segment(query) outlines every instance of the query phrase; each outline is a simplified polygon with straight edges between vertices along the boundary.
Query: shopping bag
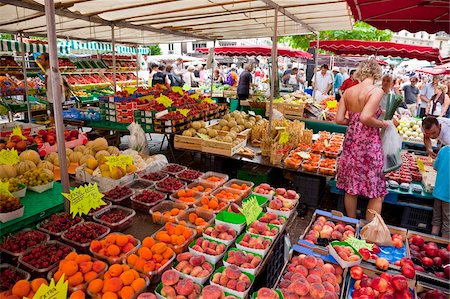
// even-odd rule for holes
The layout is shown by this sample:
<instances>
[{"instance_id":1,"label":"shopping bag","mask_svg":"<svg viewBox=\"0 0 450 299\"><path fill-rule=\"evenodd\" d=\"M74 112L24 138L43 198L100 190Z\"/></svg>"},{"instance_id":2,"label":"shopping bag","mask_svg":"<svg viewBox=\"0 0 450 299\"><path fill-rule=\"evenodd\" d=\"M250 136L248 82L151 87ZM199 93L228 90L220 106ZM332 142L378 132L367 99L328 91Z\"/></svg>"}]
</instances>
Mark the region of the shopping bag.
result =
<instances>
[{"instance_id":1,"label":"shopping bag","mask_svg":"<svg viewBox=\"0 0 450 299\"><path fill-rule=\"evenodd\" d=\"M387 128L382 131L382 135L381 137L382 141L383 161L383 169L385 173L393 171L401 167L402 163L401 153L402 145L402 139L399 134L397 130L393 124L390 124Z\"/></svg>"},{"instance_id":2,"label":"shopping bag","mask_svg":"<svg viewBox=\"0 0 450 299\"><path fill-rule=\"evenodd\" d=\"M129 148L135 150L140 153L143 154L148 154L149 150L147 141L145 133L141 126L137 123L133 122L126 128L130 131L129 144Z\"/></svg>"},{"instance_id":3,"label":"shopping bag","mask_svg":"<svg viewBox=\"0 0 450 299\"><path fill-rule=\"evenodd\" d=\"M369 209L368 208L368 212L375 215L372 221L367 224L361 229L360 236L362 240L366 240L368 242L383 246L393 246L391 235L389 230L380 214L373 210Z\"/></svg>"}]
</instances>

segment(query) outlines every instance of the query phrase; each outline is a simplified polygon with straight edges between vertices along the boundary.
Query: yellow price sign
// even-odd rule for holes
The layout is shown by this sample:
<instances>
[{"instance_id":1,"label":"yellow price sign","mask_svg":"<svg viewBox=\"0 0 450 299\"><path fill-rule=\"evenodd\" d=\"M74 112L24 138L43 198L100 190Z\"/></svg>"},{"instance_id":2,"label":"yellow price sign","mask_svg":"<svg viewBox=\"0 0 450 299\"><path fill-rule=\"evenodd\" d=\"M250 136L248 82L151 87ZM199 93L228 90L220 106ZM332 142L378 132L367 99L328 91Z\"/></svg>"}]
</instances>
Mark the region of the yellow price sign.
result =
<instances>
[{"instance_id":1,"label":"yellow price sign","mask_svg":"<svg viewBox=\"0 0 450 299\"><path fill-rule=\"evenodd\" d=\"M177 111L181 113L183 116L187 117L187 116L190 111L190 109L177 109Z\"/></svg>"},{"instance_id":2,"label":"yellow price sign","mask_svg":"<svg viewBox=\"0 0 450 299\"><path fill-rule=\"evenodd\" d=\"M195 93L189 96L189 97L193 99L197 99L195 100L199 99L199 94L197 93Z\"/></svg>"},{"instance_id":3,"label":"yellow price sign","mask_svg":"<svg viewBox=\"0 0 450 299\"><path fill-rule=\"evenodd\" d=\"M325 147L329 147L329 143L328 140L324 140L324 145Z\"/></svg>"},{"instance_id":4,"label":"yellow price sign","mask_svg":"<svg viewBox=\"0 0 450 299\"><path fill-rule=\"evenodd\" d=\"M12 132L10 136L9 135L9 139L10 141L13 136L19 136L22 140L26 140L26 138L22 133L22 131L20 127L19 126L15 126L17 127L14 127Z\"/></svg>"},{"instance_id":5,"label":"yellow price sign","mask_svg":"<svg viewBox=\"0 0 450 299\"><path fill-rule=\"evenodd\" d=\"M425 167L423 161L421 159L417 159L417 165L420 171L424 171L425 169Z\"/></svg>"},{"instance_id":6,"label":"yellow price sign","mask_svg":"<svg viewBox=\"0 0 450 299\"><path fill-rule=\"evenodd\" d=\"M215 103L215 101L210 98L205 98L201 101L204 102L211 104Z\"/></svg>"},{"instance_id":7,"label":"yellow price sign","mask_svg":"<svg viewBox=\"0 0 450 299\"><path fill-rule=\"evenodd\" d=\"M1 182L0 180L0 194L5 195L10 197L14 197L13 196L9 190L9 184L8 180L7 182Z\"/></svg>"},{"instance_id":8,"label":"yellow price sign","mask_svg":"<svg viewBox=\"0 0 450 299\"><path fill-rule=\"evenodd\" d=\"M178 86L173 86L172 89L173 92L176 92L180 94L180 95L184 95L184 92L182 87Z\"/></svg>"},{"instance_id":9,"label":"yellow price sign","mask_svg":"<svg viewBox=\"0 0 450 299\"><path fill-rule=\"evenodd\" d=\"M282 132L280 136L279 143L279 144L283 144L282 145L287 143L289 140L289 133L287 132Z\"/></svg>"},{"instance_id":10,"label":"yellow price sign","mask_svg":"<svg viewBox=\"0 0 450 299\"><path fill-rule=\"evenodd\" d=\"M149 101L154 99L154 96L152 95L148 95L146 96L138 98L141 100Z\"/></svg>"},{"instance_id":11,"label":"yellow price sign","mask_svg":"<svg viewBox=\"0 0 450 299\"><path fill-rule=\"evenodd\" d=\"M106 204L102 199L104 195L99 192L96 182L94 185L90 184L83 186L83 185L73 189L68 193L62 193L63 196L69 200L70 204L70 212L74 218L77 214L88 214L91 209L95 209Z\"/></svg>"},{"instance_id":12,"label":"yellow price sign","mask_svg":"<svg viewBox=\"0 0 450 299\"><path fill-rule=\"evenodd\" d=\"M187 91L189 91L191 88L191 86L187 84L185 84L182 86L182 90Z\"/></svg>"},{"instance_id":13,"label":"yellow price sign","mask_svg":"<svg viewBox=\"0 0 450 299\"><path fill-rule=\"evenodd\" d=\"M335 100L331 101L326 102L327 108L333 108L337 107L337 101Z\"/></svg>"},{"instance_id":14,"label":"yellow price sign","mask_svg":"<svg viewBox=\"0 0 450 299\"><path fill-rule=\"evenodd\" d=\"M256 197L252 196L250 199L242 203L242 209L240 209L241 213L245 216L247 224L248 225L255 221L259 215L262 211L262 209L259 205Z\"/></svg>"},{"instance_id":15,"label":"yellow price sign","mask_svg":"<svg viewBox=\"0 0 450 299\"><path fill-rule=\"evenodd\" d=\"M170 98L164 95L161 95L155 100L159 103L165 106L166 108L171 106L173 102Z\"/></svg>"},{"instance_id":16,"label":"yellow price sign","mask_svg":"<svg viewBox=\"0 0 450 299\"><path fill-rule=\"evenodd\" d=\"M28 298L26 299L31 299L35 298L40 299L64 299L68 298L67 294L68 290L68 281L65 281L65 274L62 274L62 275L59 281L58 281L56 285L55 282L53 278L51 280L49 285L42 284L33 297L34 298Z\"/></svg>"},{"instance_id":17,"label":"yellow price sign","mask_svg":"<svg viewBox=\"0 0 450 299\"><path fill-rule=\"evenodd\" d=\"M14 165L20 162L20 159L17 150L13 149L4 149L0 151L0 164L3 164Z\"/></svg>"},{"instance_id":18,"label":"yellow price sign","mask_svg":"<svg viewBox=\"0 0 450 299\"><path fill-rule=\"evenodd\" d=\"M117 156L110 156L106 157L107 161L106 164L109 166L110 170L111 172L113 168L114 167L120 167L126 170L127 166L133 164L133 160L131 156L129 155L119 155Z\"/></svg>"}]
</instances>

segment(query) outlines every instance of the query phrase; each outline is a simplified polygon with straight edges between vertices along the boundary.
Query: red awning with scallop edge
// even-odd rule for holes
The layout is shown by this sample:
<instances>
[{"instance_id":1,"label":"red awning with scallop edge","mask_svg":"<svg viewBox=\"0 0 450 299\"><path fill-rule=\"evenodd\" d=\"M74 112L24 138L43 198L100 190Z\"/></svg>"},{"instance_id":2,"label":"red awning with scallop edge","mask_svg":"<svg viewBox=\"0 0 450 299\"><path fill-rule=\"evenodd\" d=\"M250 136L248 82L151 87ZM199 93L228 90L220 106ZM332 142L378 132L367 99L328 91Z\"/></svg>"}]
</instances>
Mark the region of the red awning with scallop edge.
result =
<instances>
[{"instance_id":1,"label":"red awning with scallop edge","mask_svg":"<svg viewBox=\"0 0 450 299\"><path fill-rule=\"evenodd\" d=\"M450 1L446 0L355 0L346 0L351 9L352 13L356 20L361 20L379 29L388 29L397 32L403 29L412 32L425 31L429 33L435 33L439 31L444 31L450 34Z\"/></svg>"},{"instance_id":2,"label":"red awning with scallop edge","mask_svg":"<svg viewBox=\"0 0 450 299\"><path fill-rule=\"evenodd\" d=\"M215 47L215 55L230 56L271 56L271 47L267 46L226 46L224 47ZM293 58L299 58L312 59L312 54L304 51L284 48L278 48L278 56L288 57ZM203 53L208 53L210 48L197 48L196 51Z\"/></svg>"},{"instance_id":3,"label":"red awning with scallop edge","mask_svg":"<svg viewBox=\"0 0 450 299\"><path fill-rule=\"evenodd\" d=\"M332 52L338 55L370 55L398 57L405 58L433 61L440 64L444 59L440 55L440 50L436 48L425 46L402 44L390 42L372 41L346 40L337 40L333 41L319 41L319 48L323 50ZM316 41L311 41L309 46L314 47L316 46Z\"/></svg>"}]
</instances>

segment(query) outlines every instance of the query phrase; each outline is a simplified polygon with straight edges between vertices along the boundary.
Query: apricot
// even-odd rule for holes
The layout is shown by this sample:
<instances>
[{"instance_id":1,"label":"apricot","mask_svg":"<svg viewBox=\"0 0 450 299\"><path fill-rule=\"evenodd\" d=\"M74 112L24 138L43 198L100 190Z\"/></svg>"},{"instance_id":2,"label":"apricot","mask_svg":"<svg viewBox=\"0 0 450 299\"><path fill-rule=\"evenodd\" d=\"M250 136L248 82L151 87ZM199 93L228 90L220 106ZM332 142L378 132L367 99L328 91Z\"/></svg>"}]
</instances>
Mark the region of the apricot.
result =
<instances>
[{"instance_id":1,"label":"apricot","mask_svg":"<svg viewBox=\"0 0 450 299\"><path fill-rule=\"evenodd\" d=\"M135 279L134 274L131 270L126 270L128 271L124 271L120 276L121 282L122 280L123 285L127 286L131 285L131 284L134 280Z\"/></svg>"},{"instance_id":2,"label":"apricot","mask_svg":"<svg viewBox=\"0 0 450 299\"><path fill-rule=\"evenodd\" d=\"M171 241L171 237L166 233L167 232L161 231L156 234L156 239L161 242L168 243L172 242Z\"/></svg>"},{"instance_id":3,"label":"apricot","mask_svg":"<svg viewBox=\"0 0 450 299\"><path fill-rule=\"evenodd\" d=\"M174 252L171 248L167 248L163 253L163 258L166 259L170 259L174 254Z\"/></svg>"},{"instance_id":4,"label":"apricot","mask_svg":"<svg viewBox=\"0 0 450 299\"><path fill-rule=\"evenodd\" d=\"M87 262L81 262L78 266L80 271L84 274L92 270L93 262L89 261L85 261Z\"/></svg>"},{"instance_id":5,"label":"apricot","mask_svg":"<svg viewBox=\"0 0 450 299\"><path fill-rule=\"evenodd\" d=\"M133 288L130 286L124 286L120 292L120 295L122 299L129 299L133 298L135 292Z\"/></svg>"},{"instance_id":6,"label":"apricot","mask_svg":"<svg viewBox=\"0 0 450 299\"><path fill-rule=\"evenodd\" d=\"M154 253L153 258L156 262L161 262L163 260L163 256L160 254L155 254Z\"/></svg>"},{"instance_id":7,"label":"apricot","mask_svg":"<svg viewBox=\"0 0 450 299\"><path fill-rule=\"evenodd\" d=\"M122 249L123 253L127 253L130 252L133 248L134 250L135 245L134 247L133 243L127 243Z\"/></svg>"},{"instance_id":8,"label":"apricot","mask_svg":"<svg viewBox=\"0 0 450 299\"><path fill-rule=\"evenodd\" d=\"M142 258L146 260L150 260L151 259L153 255L152 256L152 252L149 248L145 247L140 247L138 251L138 255Z\"/></svg>"},{"instance_id":9,"label":"apricot","mask_svg":"<svg viewBox=\"0 0 450 299\"><path fill-rule=\"evenodd\" d=\"M78 265L75 261L71 260L67 260L69 261L65 261L60 267L60 270L64 273L66 278L73 275L78 272Z\"/></svg>"},{"instance_id":10,"label":"apricot","mask_svg":"<svg viewBox=\"0 0 450 299\"><path fill-rule=\"evenodd\" d=\"M210 200L206 197L204 197L201 199L201 203L204 205L208 205L209 201Z\"/></svg>"},{"instance_id":11,"label":"apricot","mask_svg":"<svg viewBox=\"0 0 450 299\"><path fill-rule=\"evenodd\" d=\"M152 214L152 218L153 222L160 222L162 217L162 216L161 212L157 211Z\"/></svg>"},{"instance_id":12,"label":"apricot","mask_svg":"<svg viewBox=\"0 0 450 299\"><path fill-rule=\"evenodd\" d=\"M31 283L31 288L33 292L37 292L37 291L40 287L43 284L48 285L48 283L46 279L40 278L35 278Z\"/></svg>"},{"instance_id":13,"label":"apricot","mask_svg":"<svg viewBox=\"0 0 450 299\"><path fill-rule=\"evenodd\" d=\"M55 281L59 281L63 273L61 270L56 271L53 275L53 277Z\"/></svg>"},{"instance_id":14,"label":"apricot","mask_svg":"<svg viewBox=\"0 0 450 299\"><path fill-rule=\"evenodd\" d=\"M81 254L75 257L75 262L79 264L83 262L86 262L91 261L91 257L89 255L85 254Z\"/></svg>"},{"instance_id":15,"label":"apricot","mask_svg":"<svg viewBox=\"0 0 450 299\"><path fill-rule=\"evenodd\" d=\"M84 282L84 278L82 273L80 272L76 272L75 274L69 277L68 276L68 281L69 287L73 287L78 285Z\"/></svg>"},{"instance_id":16,"label":"apricot","mask_svg":"<svg viewBox=\"0 0 450 299\"><path fill-rule=\"evenodd\" d=\"M130 265L135 265L136 261L138 260L138 256L136 254L132 254L128 256L127 259L127 263Z\"/></svg>"},{"instance_id":17,"label":"apricot","mask_svg":"<svg viewBox=\"0 0 450 299\"><path fill-rule=\"evenodd\" d=\"M104 299L118 299L118 295L117 294L113 292L108 291L106 292L105 292L101 298Z\"/></svg>"},{"instance_id":18,"label":"apricot","mask_svg":"<svg viewBox=\"0 0 450 299\"><path fill-rule=\"evenodd\" d=\"M146 284L145 280L142 278L138 278L132 282L131 287L136 291L138 291L142 289Z\"/></svg>"},{"instance_id":19,"label":"apricot","mask_svg":"<svg viewBox=\"0 0 450 299\"><path fill-rule=\"evenodd\" d=\"M148 248L150 248L155 244L155 240L151 237L147 237L142 241L142 245Z\"/></svg>"},{"instance_id":20,"label":"apricot","mask_svg":"<svg viewBox=\"0 0 450 299\"><path fill-rule=\"evenodd\" d=\"M188 218L191 223L195 223L195 222L198 217L198 215L194 213L190 213L188 217Z\"/></svg>"},{"instance_id":21,"label":"apricot","mask_svg":"<svg viewBox=\"0 0 450 299\"><path fill-rule=\"evenodd\" d=\"M154 261L148 261L144 264L143 268L144 272L151 272L155 270L156 266L156 265Z\"/></svg>"},{"instance_id":22,"label":"apricot","mask_svg":"<svg viewBox=\"0 0 450 299\"><path fill-rule=\"evenodd\" d=\"M162 274L161 279L162 284L166 286L171 286L177 284L180 278L178 273L174 270L169 270L167 271L166 271Z\"/></svg>"},{"instance_id":23,"label":"apricot","mask_svg":"<svg viewBox=\"0 0 450 299\"><path fill-rule=\"evenodd\" d=\"M115 244L116 240L116 234L109 234L104 240L106 246L108 246L114 244Z\"/></svg>"},{"instance_id":24,"label":"apricot","mask_svg":"<svg viewBox=\"0 0 450 299\"><path fill-rule=\"evenodd\" d=\"M118 245L112 244L107 247L107 252L109 256L119 256L120 252L120 247L116 246Z\"/></svg>"},{"instance_id":25,"label":"apricot","mask_svg":"<svg viewBox=\"0 0 450 299\"><path fill-rule=\"evenodd\" d=\"M25 296L27 296L31 289L31 284L26 280L20 280L16 282L11 291L13 296L14 295L18 296L21 298Z\"/></svg>"},{"instance_id":26,"label":"apricot","mask_svg":"<svg viewBox=\"0 0 450 299\"><path fill-rule=\"evenodd\" d=\"M94 271L90 271L84 274L84 280L85 282L89 282L96 278L98 275L99 274Z\"/></svg>"},{"instance_id":27,"label":"apricot","mask_svg":"<svg viewBox=\"0 0 450 299\"><path fill-rule=\"evenodd\" d=\"M65 260L75 260L75 259L78 255L75 251L70 253L65 257Z\"/></svg>"},{"instance_id":28,"label":"apricot","mask_svg":"<svg viewBox=\"0 0 450 299\"><path fill-rule=\"evenodd\" d=\"M122 265L118 264L115 264L111 265L108 271L109 274L113 277L117 277L121 275L123 271Z\"/></svg>"},{"instance_id":29,"label":"apricot","mask_svg":"<svg viewBox=\"0 0 450 299\"><path fill-rule=\"evenodd\" d=\"M181 191L180 189L177 193L178 198L179 197L183 197L186 196L186 191L182 189Z\"/></svg>"},{"instance_id":30,"label":"apricot","mask_svg":"<svg viewBox=\"0 0 450 299\"><path fill-rule=\"evenodd\" d=\"M195 225L200 226L205 225L206 223L206 222L203 218L199 217L197 219L196 217L195 224Z\"/></svg>"},{"instance_id":31,"label":"apricot","mask_svg":"<svg viewBox=\"0 0 450 299\"><path fill-rule=\"evenodd\" d=\"M98 273L99 273L105 269L106 265L104 262L100 261L94 261L92 266L92 270Z\"/></svg>"},{"instance_id":32,"label":"apricot","mask_svg":"<svg viewBox=\"0 0 450 299\"><path fill-rule=\"evenodd\" d=\"M156 243L156 244L152 246L151 251L155 253L156 254L161 254L167 249L167 245L163 243Z\"/></svg>"},{"instance_id":33,"label":"apricot","mask_svg":"<svg viewBox=\"0 0 450 299\"><path fill-rule=\"evenodd\" d=\"M117 277L113 277L113 278L104 281L104 285L103 289L106 291L117 292L123 287L123 284L121 279Z\"/></svg>"},{"instance_id":34,"label":"apricot","mask_svg":"<svg viewBox=\"0 0 450 299\"><path fill-rule=\"evenodd\" d=\"M128 237L124 235L117 235L116 238L116 245L121 246L121 247L126 245L128 242Z\"/></svg>"},{"instance_id":35,"label":"apricot","mask_svg":"<svg viewBox=\"0 0 450 299\"><path fill-rule=\"evenodd\" d=\"M74 292L70 295L69 299L85 299L85 294L82 290L78 290Z\"/></svg>"},{"instance_id":36,"label":"apricot","mask_svg":"<svg viewBox=\"0 0 450 299\"><path fill-rule=\"evenodd\" d=\"M134 266L136 269L143 270L144 266L146 263L146 261L144 259L140 258L135 262Z\"/></svg>"},{"instance_id":37,"label":"apricot","mask_svg":"<svg viewBox=\"0 0 450 299\"><path fill-rule=\"evenodd\" d=\"M188 239L192 236L192 231L189 229L185 229L182 234L182 235L186 241Z\"/></svg>"}]
</instances>

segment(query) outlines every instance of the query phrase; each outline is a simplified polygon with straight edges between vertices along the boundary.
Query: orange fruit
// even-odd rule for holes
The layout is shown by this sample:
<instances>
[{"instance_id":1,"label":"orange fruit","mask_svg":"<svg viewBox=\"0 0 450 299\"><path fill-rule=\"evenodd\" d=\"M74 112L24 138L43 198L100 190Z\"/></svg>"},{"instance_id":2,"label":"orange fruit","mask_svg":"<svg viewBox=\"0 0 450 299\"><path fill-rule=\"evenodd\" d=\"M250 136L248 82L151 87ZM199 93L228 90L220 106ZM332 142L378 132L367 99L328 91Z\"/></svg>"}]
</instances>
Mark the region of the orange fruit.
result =
<instances>
[{"instance_id":1,"label":"orange fruit","mask_svg":"<svg viewBox=\"0 0 450 299\"><path fill-rule=\"evenodd\" d=\"M91 261L85 261L87 262L83 262L79 263L79 269L83 274L88 272L92 270L93 262Z\"/></svg>"},{"instance_id":2,"label":"orange fruit","mask_svg":"<svg viewBox=\"0 0 450 299\"><path fill-rule=\"evenodd\" d=\"M105 269L106 267L106 263L105 263L101 261L94 261L92 266L92 270L98 273L99 273Z\"/></svg>"},{"instance_id":3,"label":"orange fruit","mask_svg":"<svg viewBox=\"0 0 450 299\"><path fill-rule=\"evenodd\" d=\"M68 281L69 287L73 287L78 285L84 282L84 277L82 273L80 272L76 272L75 274L69 277L68 276Z\"/></svg>"},{"instance_id":4,"label":"orange fruit","mask_svg":"<svg viewBox=\"0 0 450 299\"><path fill-rule=\"evenodd\" d=\"M119 246L125 246L128 242L128 237L124 235L117 235L116 238L116 244Z\"/></svg>"},{"instance_id":5,"label":"orange fruit","mask_svg":"<svg viewBox=\"0 0 450 299\"><path fill-rule=\"evenodd\" d=\"M150 249L151 248L145 247L140 247L138 251L138 255L142 258L146 260L150 260L152 257L152 253Z\"/></svg>"},{"instance_id":6,"label":"orange fruit","mask_svg":"<svg viewBox=\"0 0 450 299\"><path fill-rule=\"evenodd\" d=\"M142 289L146 284L144 279L143 278L139 278L135 280L134 280L131 285L131 286L136 292Z\"/></svg>"},{"instance_id":7,"label":"orange fruit","mask_svg":"<svg viewBox=\"0 0 450 299\"><path fill-rule=\"evenodd\" d=\"M114 277L112 278L104 281L104 286L103 290L107 291L116 292L120 291L123 285L122 280L118 277Z\"/></svg>"},{"instance_id":8,"label":"orange fruit","mask_svg":"<svg viewBox=\"0 0 450 299\"><path fill-rule=\"evenodd\" d=\"M133 249L134 249L135 245L134 247L133 243L127 243L122 249L123 252L126 253L127 253Z\"/></svg>"},{"instance_id":9,"label":"orange fruit","mask_svg":"<svg viewBox=\"0 0 450 299\"><path fill-rule=\"evenodd\" d=\"M108 246L112 244L115 244L116 238L116 234L110 234L103 240L105 241L105 245Z\"/></svg>"},{"instance_id":10,"label":"orange fruit","mask_svg":"<svg viewBox=\"0 0 450 299\"><path fill-rule=\"evenodd\" d=\"M59 281L63 273L61 270L59 270L55 272L53 276L53 277L55 281Z\"/></svg>"},{"instance_id":11,"label":"orange fruit","mask_svg":"<svg viewBox=\"0 0 450 299\"><path fill-rule=\"evenodd\" d=\"M131 285L131 283L135 280L134 273L130 270L126 270L128 271L124 271L120 276L121 282L122 280L123 285L127 286Z\"/></svg>"},{"instance_id":12,"label":"orange fruit","mask_svg":"<svg viewBox=\"0 0 450 299\"><path fill-rule=\"evenodd\" d=\"M119 256L120 252L120 247L119 247L116 245L112 244L107 247L107 252L109 256Z\"/></svg>"},{"instance_id":13,"label":"orange fruit","mask_svg":"<svg viewBox=\"0 0 450 299\"><path fill-rule=\"evenodd\" d=\"M131 286L124 286L120 292L120 295L122 299L129 299L133 298L135 291Z\"/></svg>"},{"instance_id":14,"label":"orange fruit","mask_svg":"<svg viewBox=\"0 0 450 299\"><path fill-rule=\"evenodd\" d=\"M151 237L147 237L142 241L142 245L148 248L150 248L155 244L155 240Z\"/></svg>"},{"instance_id":15,"label":"orange fruit","mask_svg":"<svg viewBox=\"0 0 450 299\"><path fill-rule=\"evenodd\" d=\"M101 298L104 299L118 299L118 295L117 294L113 292L108 291L106 292L105 292Z\"/></svg>"},{"instance_id":16,"label":"orange fruit","mask_svg":"<svg viewBox=\"0 0 450 299\"><path fill-rule=\"evenodd\" d=\"M38 279L34 279L31 283L31 287L33 292L37 292L37 291L40 287L43 284L48 285L48 283L46 279L40 278L36 278Z\"/></svg>"},{"instance_id":17,"label":"orange fruit","mask_svg":"<svg viewBox=\"0 0 450 299\"><path fill-rule=\"evenodd\" d=\"M85 254L80 254L76 257L75 258L75 262L79 264L79 263L91 261L91 257L89 255Z\"/></svg>"},{"instance_id":18,"label":"orange fruit","mask_svg":"<svg viewBox=\"0 0 450 299\"><path fill-rule=\"evenodd\" d=\"M75 274L78 270L78 265L75 261L69 260L65 262L60 266L60 270L64 273L66 278L67 278Z\"/></svg>"},{"instance_id":19,"label":"orange fruit","mask_svg":"<svg viewBox=\"0 0 450 299\"><path fill-rule=\"evenodd\" d=\"M21 298L25 296L27 296L31 289L31 287L30 283L26 280L20 280L16 282L11 291L13 296L14 295L18 296Z\"/></svg>"},{"instance_id":20,"label":"orange fruit","mask_svg":"<svg viewBox=\"0 0 450 299\"><path fill-rule=\"evenodd\" d=\"M79 255L74 251L70 253L65 257L65 260L75 260L75 258Z\"/></svg>"},{"instance_id":21,"label":"orange fruit","mask_svg":"<svg viewBox=\"0 0 450 299\"><path fill-rule=\"evenodd\" d=\"M74 292L73 292L69 298L70 299L85 299L85 294L82 290L78 290Z\"/></svg>"},{"instance_id":22,"label":"orange fruit","mask_svg":"<svg viewBox=\"0 0 450 299\"><path fill-rule=\"evenodd\" d=\"M110 266L107 272L113 277L117 277L121 275L119 274L122 274L123 270L122 265L118 264L114 264Z\"/></svg>"},{"instance_id":23,"label":"orange fruit","mask_svg":"<svg viewBox=\"0 0 450 299\"><path fill-rule=\"evenodd\" d=\"M89 282L96 278L98 275L99 274L94 271L90 271L84 274L84 280L85 282Z\"/></svg>"},{"instance_id":24,"label":"orange fruit","mask_svg":"<svg viewBox=\"0 0 450 299\"><path fill-rule=\"evenodd\" d=\"M133 253L134 254L130 254L127 258L127 263L130 265L135 265L136 261L138 260L138 256L137 255Z\"/></svg>"}]
</instances>

